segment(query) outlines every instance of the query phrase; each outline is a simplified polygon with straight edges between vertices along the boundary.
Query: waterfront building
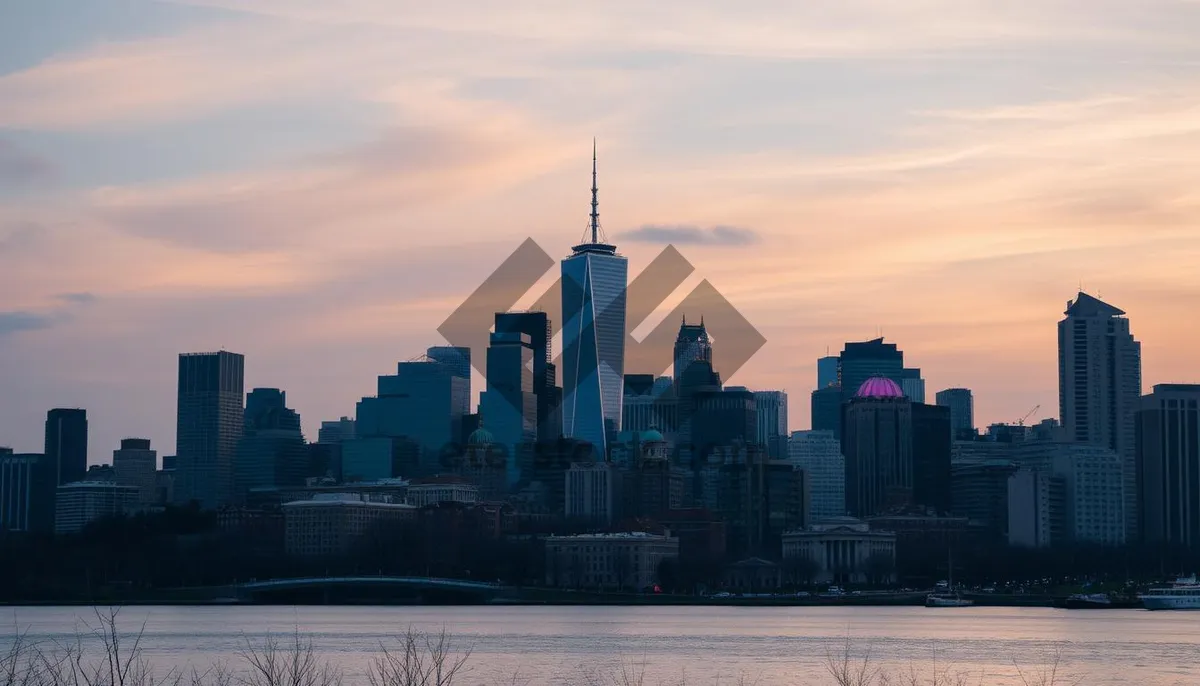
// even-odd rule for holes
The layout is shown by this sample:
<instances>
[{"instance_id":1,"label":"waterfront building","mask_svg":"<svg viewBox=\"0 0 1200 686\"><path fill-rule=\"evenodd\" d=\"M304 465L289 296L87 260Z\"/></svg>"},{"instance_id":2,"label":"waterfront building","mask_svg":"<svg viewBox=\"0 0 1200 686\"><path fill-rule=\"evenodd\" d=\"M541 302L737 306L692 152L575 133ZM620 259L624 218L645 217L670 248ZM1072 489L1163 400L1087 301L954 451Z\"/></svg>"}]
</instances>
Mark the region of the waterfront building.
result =
<instances>
[{"instance_id":1,"label":"waterfront building","mask_svg":"<svg viewBox=\"0 0 1200 686\"><path fill-rule=\"evenodd\" d=\"M1050 471L1036 468L1022 467L1013 473L1009 480L1008 493L1008 541L1010 545L1023 547L1042 548L1068 542L1064 525L1066 517L1066 500L1064 479Z\"/></svg>"},{"instance_id":2,"label":"waterfront building","mask_svg":"<svg viewBox=\"0 0 1200 686\"><path fill-rule=\"evenodd\" d=\"M230 502L234 490L233 472L238 443L244 431L243 395L244 391L244 356L221 350L214 353L184 353L179 356L178 372L175 491L177 501L185 503L194 500L207 510Z\"/></svg>"},{"instance_id":3,"label":"waterfront building","mask_svg":"<svg viewBox=\"0 0 1200 686\"><path fill-rule=\"evenodd\" d=\"M1130 322L1123 311L1081 291L1075 300L1068 302L1064 319L1058 323L1060 421L1072 441L1090 443L1108 448L1121 457L1125 492L1126 539L1136 540L1138 525L1135 417L1141 398L1141 349L1130 330Z\"/></svg>"},{"instance_id":4,"label":"waterfront building","mask_svg":"<svg viewBox=\"0 0 1200 686\"><path fill-rule=\"evenodd\" d=\"M1053 489L1062 489L1053 493L1056 499L1061 492L1062 504L1061 521L1055 523L1055 529L1063 532L1058 541L1086 542L1107 545L1123 545L1126 541L1126 524L1128 520L1124 510L1127 500L1124 493L1123 460L1115 451L1101 445L1071 442L1066 440L1031 440L1013 444L1014 461L1023 468L1041 469L1054 476Z\"/></svg>"},{"instance_id":5,"label":"waterfront building","mask_svg":"<svg viewBox=\"0 0 1200 686\"><path fill-rule=\"evenodd\" d=\"M55 534L79 533L88 524L100 518L136 512L140 509L141 494L137 486L123 485L110 481L81 481L58 486L55 503Z\"/></svg>"},{"instance_id":6,"label":"waterfront building","mask_svg":"<svg viewBox=\"0 0 1200 686\"><path fill-rule=\"evenodd\" d=\"M591 442L598 460L607 459L609 437L621 430L623 381L625 371L627 259L617 253L616 246L602 242L599 223L595 157L594 153L590 238L572 248L572 254L561 262L563 398L562 404L563 436Z\"/></svg>"},{"instance_id":7,"label":"waterfront building","mask_svg":"<svg viewBox=\"0 0 1200 686\"><path fill-rule=\"evenodd\" d=\"M311 557L343 556L351 552L352 547L377 527L406 522L413 518L417 509L411 505L367 500L354 493L331 493L318 495L311 499L288 502L283 505L285 550L288 555Z\"/></svg>"},{"instance_id":8,"label":"waterfront building","mask_svg":"<svg viewBox=\"0 0 1200 686\"><path fill-rule=\"evenodd\" d=\"M896 554L896 534L873 529L866 522L850 517L836 517L817 522L805 528L786 532L782 535L782 556L786 565L804 573L809 583L889 583L895 580Z\"/></svg>"},{"instance_id":9,"label":"waterfront building","mask_svg":"<svg viewBox=\"0 0 1200 686\"><path fill-rule=\"evenodd\" d=\"M566 588L586 588L639 591L650 588L658 581L658 572L664 560L679 558L679 540L673 537L642 532L588 534L569 536L550 536L545 540L546 558L546 583L551 586Z\"/></svg>"},{"instance_id":10,"label":"waterfront building","mask_svg":"<svg viewBox=\"0 0 1200 686\"><path fill-rule=\"evenodd\" d=\"M418 507L424 507L444 503L475 504L479 499L479 488L472 484L466 483L456 478L436 477L411 483L407 488L406 497L408 504Z\"/></svg>"},{"instance_id":11,"label":"waterfront building","mask_svg":"<svg viewBox=\"0 0 1200 686\"><path fill-rule=\"evenodd\" d=\"M972 525L983 531L990 541L1008 541L1010 479L1017 470L1017 465L1008 459L979 460L954 463L951 472L951 511L958 515L967 517Z\"/></svg>"},{"instance_id":12,"label":"waterfront building","mask_svg":"<svg viewBox=\"0 0 1200 686\"><path fill-rule=\"evenodd\" d=\"M1136 417L1136 443L1140 539L1148 543L1170 543L1195 548L1200 542L1200 384L1160 384L1154 386L1152 393L1142 397Z\"/></svg>"}]
</instances>

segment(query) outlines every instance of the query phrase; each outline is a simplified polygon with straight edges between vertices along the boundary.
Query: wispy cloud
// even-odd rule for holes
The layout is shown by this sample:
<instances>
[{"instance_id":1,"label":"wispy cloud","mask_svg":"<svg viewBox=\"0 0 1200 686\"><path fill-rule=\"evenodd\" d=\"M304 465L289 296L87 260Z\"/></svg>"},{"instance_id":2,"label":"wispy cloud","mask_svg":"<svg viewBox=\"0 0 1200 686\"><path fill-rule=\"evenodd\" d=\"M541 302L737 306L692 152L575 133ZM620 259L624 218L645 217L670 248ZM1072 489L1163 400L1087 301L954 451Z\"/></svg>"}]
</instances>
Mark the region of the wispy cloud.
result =
<instances>
[{"instance_id":1,"label":"wispy cloud","mask_svg":"<svg viewBox=\"0 0 1200 686\"><path fill-rule=\"evenodd\" d=\"M53 314L48 314L24 311L0 312L0 339L18 333L49 328L57 322L58 317Z\"/></svg>"},{"instance_id":2,"label":"wispy cloud","mask_svg":"<svg viewBox=\"0 0 1200 686\"><path fill-rule=\"evenodd\" d=\"M97 301L97 296L89 292L72 292L70 293L62 293L55 296L58 300L70 305L91 305Z\"/></svg>"},{"instance_id":3,"label":"wispy cloud","mask_svg":"<svg viewBox=\"0 0 1200 686\"><path fill-rule=\"evenodd\" d=\"M55 168L49 161L25 151L10 141L0 137L0 184L23 184L47 179L53 176Z\"/></svg>"},{"instance_id":4,"label":"wispy cloud","mask_svg":"<svg viewBox=\"0 0 1200 686\"><path fill-rule=\"evenodd\" d=\"M746 246L760 242L758 233L748 228L720 225L708 227L702 227L690 225L645 225L635 229L618 234L618 238L628 241L652 243L670 243L686 245Z\"/></svg>"}]
</instances>

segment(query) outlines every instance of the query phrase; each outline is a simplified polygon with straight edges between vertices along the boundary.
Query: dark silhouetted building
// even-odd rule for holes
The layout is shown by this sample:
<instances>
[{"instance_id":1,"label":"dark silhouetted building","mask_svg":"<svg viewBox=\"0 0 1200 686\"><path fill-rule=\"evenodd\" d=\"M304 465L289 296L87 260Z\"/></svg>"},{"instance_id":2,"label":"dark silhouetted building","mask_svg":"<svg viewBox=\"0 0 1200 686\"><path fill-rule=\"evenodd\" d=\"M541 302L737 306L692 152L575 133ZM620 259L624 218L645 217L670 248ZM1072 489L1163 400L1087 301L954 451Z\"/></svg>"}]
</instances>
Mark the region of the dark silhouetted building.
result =
<instances>
[{"instance_id":1,"label":"dark silhouetted building","mask_svg":"<svg viewBox=\"0 0 1200 686\"><path fill-rule=\"evenodd\" d=\"M1150 543L1170 543L1195 548L1200 542L1200 384L1160 384L1153 386L1153 392L1141 398L1140 408L1136 414L1136 433L1139 518L1141 540Z\"/></svg>"},{"instance_id":2,"label":"dark silhouetted building","mask_svg":"<svg viewBox=\"0 0 1200 686\"><path fill-rule=\"evenodd\" d=\"M951 508L951 459L950 412L949 408L913 402L911 408L913 479L913 489L912 504L933 509L939 513L948 513Z\"/></svg>"},{"instance_id":3,"label":"dark silhouetted building","mask_svg":"<svg viewBox=\"0 0 1200 686\"><path fill-rule=\"evenodd\" d=\"M237 499L241 501L250 490L272 487L289 488L303 485L309 470L309 449L301 431L300 415L286 406L286 393L276 388L255 388L247 396L244 416L245 422L244 433L238 444L238 450L234 469Z\"/></svg>"},{"instance_id":4,"label":"dark silhouetted building","mask_svg":"<svg viewBox=\"0 0 1200 686\"><path fill-rule=\"evenodd\" d=\"M45 429L45 455L54 466L57 485L83 480L87 470L88 436L88 423L85 409L74 409L58 408L48 411Z\"/></svg>"},{"instance_id":5,"label":"dark silhouetted building","mask_svg":"<svg viewBox=\"0 0 1200 686\"><path fill-rule=\"evenodd\" d=\"M984 532L989 541L1007 542L1009 533L1009 499L1010 479L1018 468L1012 461L1001 459L954 464L952 468L951 479L952 512L956 515L967 517L971 524Z\"/></svg>"},{"instance_id":6,"label":"dark silhouetted building","mask_svg":"<svg viewBox=\"0 0 1200 686\"><path fill-rule=\"evenodd\" d=\"M687 476L686 472L671 463L666 440L658 431L651 430L641 433L639 446L641 453L624 474L624 481L620 492L623 502L621 513L624 518L644 518L659 519L670 511L683 507Z\"/></svg>"},{"instance_id":7,"label":"dark silhouetted building","mask_svg":"<svg viewBox=\"0 0 1200 686\"><path fill-rule=\"evenodd\" d=\"M739 387L698 393L692 396L691 429L692 444L697 456L703 460L715 446L725 446L737 443L757 443L757 410L755 394Z\"/></svg>"},{"instance_id":8,"label":"dark silhouetted building","mask_svg":"<svg viewBox=\"0 0 1200 686\"><path fill-rule=\"evenodd\" d=\"M487 355L487 389L481 396L482 421L497 443L502 446L510 458L507 462L507 484L514 487L521 478L521 465L527 462L537 440L537 397L534 392L534 370L536 366L534 352L529 335L521 332L499 332L491 333Z\"/></svg>"},{"instance_id":9,"label":"dark silhouetted building","mask_svg":"<svg viewBox=\"0 0 1200 686\"><path fill-rule=\"evenodd\" d=\"M901 379L900 384L905 396L915 403L925 403L925 382L921 375L921 370L918 368L904 368L901 373Z\"/></svg>"},{"instance_id":10,"label":"dark silhouetted building","mask_svg":"<svg viewBox=\"0 0 1200 686\"><path fill-rule=\"evenodd\" d=\"M471 351L470 347L454 346L435 346L427 348L426 355L428 359L447 366L455 377L463 379L466 383L467 395L471 397Z\"/></svg>"},{"instance_id":11,"label":"dark silhouetted building","mask_svg":"<svg viewBox=\"0 0 1200 686\"><path fill-rule=\"evenodd\" d=\"M864 382L872 378L886 378L896 383L903 390L904 367L903 354L895 344L887 343L881 338L860 342L847 342L839 357L839 375L842 391L842 403L849 402L855 395Z\"/></svg>"},{"instance_id":12,"label":"dark silhouetted building","mask_svg":"<svg viewBox=\"0 0 1200 686\"><path fill-rule=\"evenodd\" d=\"M132 486L138 488L138 502L142 507L159 503L159 495L157 485L157 452L151 448L151 440L140 438L127 438L121 440L119 449L114 451L112 464L115 481L121 485Z\"/></svg>"},{"instance_id":13,"label":"dark silhouetted building","mask_svg":"<svg viewBox=\"0 0 1200 686\"><path fill-rule=\"evenodd\" d=\"M377 396L363 398L357 405L355 440L343 442L343 469L349 479L349 456L353 445L357 457L362 457L363 440L378 438L402 438L419 447L419 458L412 471L397 475L409 478L435 473L440 469L441 456L445 446L460 441L462 420L469 410L468 383L452 366L429 359L397 363L397 374L378 377ZM384 451L376 456L376 463L381 466L389 461L385 453L392 454L392 444L376 441L372 445Z\"/></svg>"},{"instance_id":14,"label":"dark silhouetted building","mask_svg":"<svg viewBox=\"0 0 1200 686\"><path fill-rule=\"evenodd\" d=\"M840 386L839 367L839 356L827 355L817 359L817 378L816 389L818 390L834 386Z\"/></svg>"},{"instance_id":15,"label":"dark silhouetted building","mask_svg":"<svg viewBox=\"0 0 1200 686\"><path fill-rule=\"evenodd\" d=\"M950 412L951 435L954 440L970 440L975 436L973 398L971 389L961 388L951 388L937 392L935 399L936 405L949 408Z\"/></svg>"},{"instance_id":16,"label":"dark silhouetted building","mask_svg":"<svg viewBox=\"0 0 1200 686\"><path fill-rule=\"evenodd\" d=\"M53 530L55 492L57 487L55 466L42 454L14 454L9 448L0 448L0 532L10 531L29 532L49 532Z\"/></svg>"},{"instance_id":17,"label":"dark silhouetted building","mask_svg":"<svg viewBox=\"0 0 1200 686\"><path fill-rule=\"evenodd\" d=\"M1141 370L1140 345L1131 334L1129 321L1123 311L1081 291L1075 300L1068 302L1065 317L1058 325L1060 418L1068 436L1075 441L1104 446L1119 454L1124 461L1126 540L1135 540L1138 532L1135 415L1141 396Z\"/></svg>"},{"instance_id":18,"label":"dark silhouetted building","mask_svg":"<svg viewBox=\"0 0 1200 686\"><path fill-rule=\"evenodd\" d=\"M890 378L869 378L861 384L855 396L844 408L842 451L846 461L846 506L851 516L862 518L878 514L891 508L911 502L914 483L912 407L897 383Z\"/></svg>"},{"instance_id":19,"label":"dark silhouetted building","mask_svg":"<svg viewBox=\"0 0 1200 686\"><path fill-rule=\"evenodd\" d=\"M244 427L243 397L244 389L244 357L239 354L222 351L214 353L186 353L179 356L177 411L176 454L177 461L175 490L176 500L183 502L194 500L207 510L231 502L233 491L233 464Z\"/></svg>"},{"instance_id":20,"label":"dark silhouetted building","mask_svg":"<svg viewBox=\"0 0 1200 686\"><path fill-rule=\"evenodd\" d=\"M842 388L836 385L817 389L811 395L811 422L813 430L830 432L837 438L841 437Z\"/></svg>"},{"instance_id":21,"label":"dark silhouetted building","mask_svg":"<svg viewBox=\"0 0 1200 686\"><path fill-rule=\"evenodd\" d=\"M556 368L552 361L552 325L547 313L538 311L495 313L494 329L495 333L524 334L528 336L533 355L532 364L532 387L536 402L537 440L555 440L562 432L562 421L556 401Z\"/></svg>"},{"instance_id":22,"label":"dark silhouetted building","mask_svg":"<svg viewBox=\"0 0 1200 686\"><path fill-rule=\"evenodd\" d=\"M784 390L754 391L757 419L756 442L766 446L770 459L786 459L788 455L788 395Z\"/></svg>"},{"instance_id":23,"label":"dark silhouetted building","mask_svg":"<svg viewBox=\"0 0 1200 686\"><path fill-rule=\"evenodd\" d=\"M702 318L699 324L688 324L684 317L674 345L673 366L673 378L676 384L680 383L688 367L694 362L706 362L711 368L712 360L712 344Z\"/></svg>"}]
</instances>

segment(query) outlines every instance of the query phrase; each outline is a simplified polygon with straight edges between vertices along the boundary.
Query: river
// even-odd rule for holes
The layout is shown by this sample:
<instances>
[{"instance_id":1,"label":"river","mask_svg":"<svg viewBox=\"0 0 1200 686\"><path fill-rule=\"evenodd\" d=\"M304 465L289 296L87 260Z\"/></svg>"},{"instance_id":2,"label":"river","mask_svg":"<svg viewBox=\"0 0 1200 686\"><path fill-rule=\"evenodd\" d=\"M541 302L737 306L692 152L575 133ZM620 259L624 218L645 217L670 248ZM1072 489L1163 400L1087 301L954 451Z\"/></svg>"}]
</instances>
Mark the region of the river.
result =
<instances>
[{"instance_id":1,"label":"river","mask_svg":"<svg viewBox=\"0 0 1200 686\"><path fill-rule=\"evenodd\" d=\"M856 656L869 652L871 663L886 670L947 671L971 676L970 685L1011 686L1022 684L1016 664L1033 684L1057 655L1060 684L1167 686L1200 685L1200 613L1032 608L809 607L767 608L732 607L318 606L177 607L128 607L120 610L119 626L133 632L144 626L145 655L159 670L186 665L202 667L221 660L238 667L238 650L273 633L289 639L297 629L325 657L344 670L347 685L364 683L365 666L380 644L409 628L432 633L446 628L459 648L471 648L466 676L454 683L471 686L605 683L622 667L647 674L646 684L737 684L739 679L761 686L816 686L831 683L825 670L828 659L848 647ZM0 616L8 627L1 636L11 639L13 626L43 646L72 639L96 620L89 607L11 607L0 609Z\"/></svg>"}]
</instances>

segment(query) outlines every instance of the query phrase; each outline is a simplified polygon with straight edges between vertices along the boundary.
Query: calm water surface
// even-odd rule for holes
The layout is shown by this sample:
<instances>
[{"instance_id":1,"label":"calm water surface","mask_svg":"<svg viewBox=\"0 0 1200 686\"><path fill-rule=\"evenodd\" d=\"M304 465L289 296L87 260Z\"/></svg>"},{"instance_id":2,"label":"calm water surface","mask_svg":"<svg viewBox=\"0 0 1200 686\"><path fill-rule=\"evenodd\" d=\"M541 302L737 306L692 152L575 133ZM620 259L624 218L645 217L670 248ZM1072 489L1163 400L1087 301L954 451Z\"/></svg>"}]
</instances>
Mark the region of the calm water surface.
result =
<instances>
[{"instance_id":1,"label":"calm water surface","mask_svg":"<svg viewBox=\"0 0 1200 686\"><path fill-rule=\"evenodd\" d=\"M300 630L325 657L343 666L349 684L362 683L365 664L379 645L409 628L425 631L449 630L460 647L471 649L466 686L511 684L516 673L524 684L581 684L625 665L645 665L649 684L678 682L684 674L688 684L732 684L741 675L762 686L778 684L805 686L829 683L823 667L830 652L840 653L849 640L852 651L884 667L929 673L932 668L973 675L972 684L1007 686L1021 684L1014 661L1028 676L1059 655L1060 669L1081 685L1200 686L1200 613L1123 610L1074 611L1036 608L962 608L512 607L241 607L132 607L121 610L120 626L134 631L145 622L144 646L157 667L204 666L223 659L237 667L237 651L249 640ZM19 627L31 641L71 640L94 616L88 608L1 608L7 627ZM5 628L0 644L14 632Z\"/></svg>"}]
</instances>

